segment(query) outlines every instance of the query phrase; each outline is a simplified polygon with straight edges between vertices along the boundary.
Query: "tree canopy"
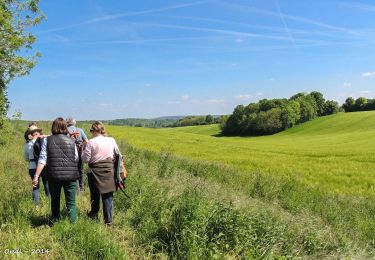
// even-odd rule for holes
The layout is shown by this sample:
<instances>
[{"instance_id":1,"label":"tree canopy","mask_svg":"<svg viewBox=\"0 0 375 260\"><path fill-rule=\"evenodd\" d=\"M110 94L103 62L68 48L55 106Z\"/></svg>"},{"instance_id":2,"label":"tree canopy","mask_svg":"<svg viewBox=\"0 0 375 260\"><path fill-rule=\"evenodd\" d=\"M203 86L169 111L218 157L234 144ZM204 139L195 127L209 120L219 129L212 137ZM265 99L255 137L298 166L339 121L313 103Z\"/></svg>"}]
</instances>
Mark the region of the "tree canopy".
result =
<instances>
[{"instance_id":1,"label":"tree canopy","mask_svg":"<svg viewBox=\"0 0 375 260\"><path fill-rule=\"evenodd\" d=\"M27 75L36 64L40 53L32 51L32 47L36 40L36 37L29 31L32 27L40 23L45 18L38 7L39 3L39 0L0 0L0 129L3 124L9 105L7 97L7 87L9 84L15 77Z\"/></svg>"},{"instance_id":2,"label":"tree canopy","mask_svg":"<svg viewBox=\"0 0 375 260\"><path fill-rule=\"evenodd\" d=\"M260 135L273 134L307 121L311 120L317 117L336 113L340 110L337 101L325 100L322 93L315 91L309 94L305 93L298 93L287 99L263 99L256 103L251 103L246 106L240 105L235 108L232 114L227 118L226 122L221 124L222 132L223 135Z\"/></svg>"},{"instance_id":3,"label":"tree canopy","mask_svg":"<svg viewBox=\"0 0 375 260\"><path fill-rule=\"evenodd\" d=\"M368 99L364 97L360 97L356 99L352 98L353 97L348 97L342 107L346 111L344 112L349 112L366 111L375 110L375 99Z\"/></svg>"}]
</instances>

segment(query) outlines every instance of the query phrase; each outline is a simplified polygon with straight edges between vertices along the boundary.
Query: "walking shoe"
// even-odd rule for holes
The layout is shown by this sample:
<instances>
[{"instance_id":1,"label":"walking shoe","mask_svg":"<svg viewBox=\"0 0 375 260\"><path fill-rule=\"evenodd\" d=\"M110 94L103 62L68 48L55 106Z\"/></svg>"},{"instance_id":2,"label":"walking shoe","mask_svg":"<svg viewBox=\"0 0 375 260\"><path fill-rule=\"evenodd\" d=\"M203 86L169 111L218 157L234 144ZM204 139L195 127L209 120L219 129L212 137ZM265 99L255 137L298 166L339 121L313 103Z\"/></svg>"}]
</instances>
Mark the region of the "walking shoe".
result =
<instances>
[{"instance_id":1,"label":"walking shoe","mask_svg":"<svg viewBox=\"0 0 375 260\"><path fill-rule=\"evenodd\" d=\"M98 213L93 213L90 211L91 212L87 212L87 217L89 217L89 218L94 220L98 220Z\"/></svg>"}]
</instances>

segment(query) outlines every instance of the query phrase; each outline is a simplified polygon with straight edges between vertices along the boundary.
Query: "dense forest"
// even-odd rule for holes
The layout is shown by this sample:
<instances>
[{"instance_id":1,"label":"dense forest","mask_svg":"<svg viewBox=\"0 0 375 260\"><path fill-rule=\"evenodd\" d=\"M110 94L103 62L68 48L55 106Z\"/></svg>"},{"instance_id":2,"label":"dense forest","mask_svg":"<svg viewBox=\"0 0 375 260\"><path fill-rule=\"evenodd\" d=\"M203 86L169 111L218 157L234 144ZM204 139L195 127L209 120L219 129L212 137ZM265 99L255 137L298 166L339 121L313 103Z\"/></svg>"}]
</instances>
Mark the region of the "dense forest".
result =
<instances>
[{"instance_id":1,"label":"dense forest","mask_svg":"<svg viewBox=\"0 0 375 260\"><path fill-rule=\"evenodd\" d=\"M322 93L315 91L308 94L306 93L299 93L287 99L263 99L256 103L251 103L247 106L241 105L237 106L232 114L221 125L223 135L264 135L276 133L321 116L333 114L339 112L339 104L335 101L329 100L325 100Z\"/></svg>"}]
</instances>

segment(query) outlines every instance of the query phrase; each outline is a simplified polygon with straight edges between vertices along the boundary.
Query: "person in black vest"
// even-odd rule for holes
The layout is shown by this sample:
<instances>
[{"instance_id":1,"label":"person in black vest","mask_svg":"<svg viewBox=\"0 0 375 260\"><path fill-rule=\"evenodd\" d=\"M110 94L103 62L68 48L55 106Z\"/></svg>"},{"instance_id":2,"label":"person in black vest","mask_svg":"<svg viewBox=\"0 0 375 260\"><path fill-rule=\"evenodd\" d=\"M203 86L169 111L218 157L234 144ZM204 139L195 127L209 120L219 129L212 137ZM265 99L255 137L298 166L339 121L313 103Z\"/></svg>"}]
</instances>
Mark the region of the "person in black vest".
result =
<instances>
[{"instance_id":1,"label":"person in black vest","mask_svg":"<svg viewBox=\"0 0 375 260\"><path fill-rule=\"evenodd\" d=\"M47 169L47 177L49 184L51 203L52 219L55 220L60 218L60 200L61 188L64 189L66 204L70 219L74 223L77 219L76 198L75 200L76 186L76 182L79 178L78 165L78 152L75 143L68 135L68 131L66 121L62 118L57 118L52 125L52 135L43 140L41 152L39 157L37 169L32 182L34 187L38 185L39 177L45 166Z\"/></svg>"}]
</instances>

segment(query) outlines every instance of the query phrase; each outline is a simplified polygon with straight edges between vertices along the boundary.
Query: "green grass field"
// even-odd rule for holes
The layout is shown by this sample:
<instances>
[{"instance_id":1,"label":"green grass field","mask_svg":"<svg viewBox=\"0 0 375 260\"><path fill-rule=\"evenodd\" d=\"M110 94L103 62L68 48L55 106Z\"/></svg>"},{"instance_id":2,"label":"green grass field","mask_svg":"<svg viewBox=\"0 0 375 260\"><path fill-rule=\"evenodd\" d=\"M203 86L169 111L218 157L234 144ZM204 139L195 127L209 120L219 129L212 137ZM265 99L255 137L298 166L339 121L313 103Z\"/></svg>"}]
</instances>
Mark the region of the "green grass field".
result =
<instances>
[{"instance_id":1,"label":"green grass field","mask_svg":"<svg viewBox=\"0 0 375 260\"><path fill-rule=\"evenodd\" d=\"M32 206L30 178L27 173L26 164L22 159L22 131L26 126L27 122L13 122L9 128L0 134L0 178L5 185L0 185L0 250L0 258L21 259L231 259L287 259L291 258L314 259L370 259L375 257L375 206L373 165L375 112L362 112L324 117L273 136L255 137L218 137L219 130L217 125L163 129L154 129L108 126L109 133L115 137L126 157L126 165L129 172L128 190L131 200L127 200L118 192L115 197L114 228L105 228L102 222L90 221L85 214L89 207L89 192L77 198L79 217L78 223L73 225L65 217L53 226L48 223L49 209L48 202L42 194L42 209L36 210ZM20 249L24 252L18 256L3 253L7 249ZM35 253L32 249L49 249L48 255ZM43 129L49 128L49 124L44 124Z\"/></svg>"},{"instance_id":2,"label":"green grass field","mask_svg":"<svg viewBox=\"0 0 375 260\"><path fill-rule=\"evenodd\" d=\"M198 160L210 161L231 166L241 171L258 171L275 175L291 175L298 180L311 186L332 193L358 195L375 195L375 180L374 176L375 164L375 112L364 112L360 113L344 113L320 118L276 135L259 137L217 137L219 130L217 125L160 129L154 129L123 127L109 127L109 132L118 139L124 140L134 146L156 151L167 148L177 155Z\"/></svg>"}]
</instances>

